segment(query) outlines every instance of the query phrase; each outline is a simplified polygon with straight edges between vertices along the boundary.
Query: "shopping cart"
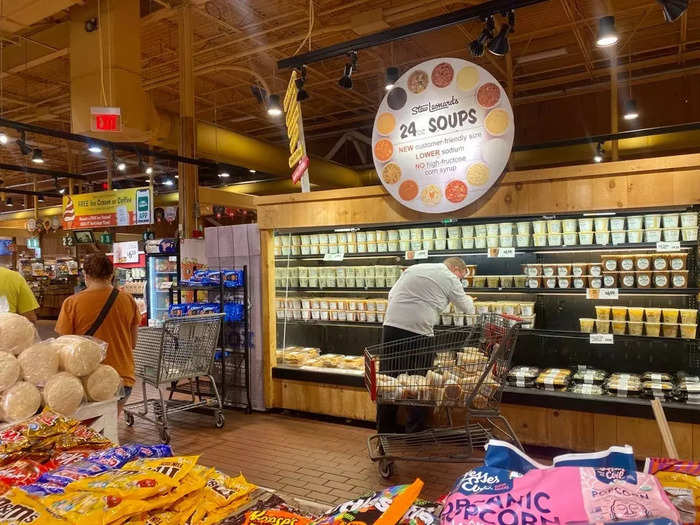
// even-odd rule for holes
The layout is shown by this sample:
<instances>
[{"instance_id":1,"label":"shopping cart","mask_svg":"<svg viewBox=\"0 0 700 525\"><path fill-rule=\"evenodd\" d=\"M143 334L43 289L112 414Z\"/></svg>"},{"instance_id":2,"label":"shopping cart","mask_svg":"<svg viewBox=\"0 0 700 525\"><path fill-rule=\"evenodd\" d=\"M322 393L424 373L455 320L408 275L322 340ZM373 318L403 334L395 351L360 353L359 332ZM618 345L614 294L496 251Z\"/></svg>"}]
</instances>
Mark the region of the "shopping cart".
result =
<instances>
[{"instance_id":1,"label":"shopping cart","mask_svg":"<svg viewBox=\"0 0 700 525\"><path fill-rule=\"evenodd\" d=\"M141 381L143 389L143 400L124 406L124 412L127 425L133 425L135 416L153 423L158 427L161 441L167 444L170 440L168 429L168 415L178 412L207 408L214 412L216 428L221 428L225 423L220 395L211 371L224 314L210 314L187 317L167 319L161 327L143 327L139 328L136 346L134 350L135 374ZM163 384L175 385L184 378L197 383L197 389L191 388L191 400L165 399L161 388ZM147 384L157 389L159 397L149 399L147 395ZM208 383L209 392L201 393L200 386L200 378L207 378L202 383Z\"/></svg>"},{"instance_id":2,"label":"shopping cart","mask_svg":"<svg viewBox=\"0 0 700 525\"><path fill-rule=\"evenodd\" d=\"M520 319L511 316L496 314L482 314L472 326L437 331L434 337L417 336L365 348L365 383L375 403L433 408L433 420L447 420L431 429L407 434L378 433L368 439L369 458L377 463L380 475L386 478L392 476L394 460L445 462L474 462L482 459L473 455L493 437L509 440L522 447L510 424L499 410L502 393L520 327ZM452 422L457 414L465 418L464 425L458 427Z\"/></svg>"}]
</instances>

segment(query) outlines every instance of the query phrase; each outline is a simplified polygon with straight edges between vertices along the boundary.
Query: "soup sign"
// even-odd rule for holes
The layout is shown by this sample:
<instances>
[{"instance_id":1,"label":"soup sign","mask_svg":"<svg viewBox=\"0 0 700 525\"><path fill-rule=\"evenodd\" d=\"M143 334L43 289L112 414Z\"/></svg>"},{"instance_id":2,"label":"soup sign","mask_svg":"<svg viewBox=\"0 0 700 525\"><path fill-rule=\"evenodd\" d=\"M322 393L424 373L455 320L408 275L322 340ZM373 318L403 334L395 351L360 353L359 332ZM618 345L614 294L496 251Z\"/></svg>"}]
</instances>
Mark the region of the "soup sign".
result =
<instances>
[{"instance_id":1,"label":"soup sign","mask_svg":"<svg viewBox=\"0 0 700 525\"><path fill-rule=\"evenodd\" d=\"M498 82L489 72L475 64L456 58L442 58L423 62L404 73L381 103L375 119L372 139L374 163L382 183L395 199L411 209L428 213L443 213L457 210L473 202L485 194L501 175L508 161L514 137L514 119L512 109L506 94Z\"/></svg>"}]
</instances>

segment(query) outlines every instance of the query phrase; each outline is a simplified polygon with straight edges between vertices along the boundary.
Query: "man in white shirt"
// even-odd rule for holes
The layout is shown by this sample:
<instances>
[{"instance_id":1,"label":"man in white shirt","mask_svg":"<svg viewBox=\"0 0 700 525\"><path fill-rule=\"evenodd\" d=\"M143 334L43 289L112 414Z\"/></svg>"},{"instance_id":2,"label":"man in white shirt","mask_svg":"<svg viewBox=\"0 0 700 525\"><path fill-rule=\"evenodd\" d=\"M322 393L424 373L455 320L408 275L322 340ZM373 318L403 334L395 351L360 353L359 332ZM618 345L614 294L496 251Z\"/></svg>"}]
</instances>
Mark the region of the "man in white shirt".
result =
<instances>
[{"instance_id":1,"label":"man in white shirt","mask_svg":"<svg viewBox=\"0 0 700 525\"><path fill-rule=\"evenodd\" d=\"M464 261L457 257L450 257L441 263L417 264L406 269L390 291L388 297L389 301L383 325L382 343L387 344L401 339L416 338L395 348L388 347L387 352L397 354L395 358L383 361L388 367L382 372L390 375L396 375L403 369L412 369L411 374L424 374L432 365L432 352L418 353L414 352L430 345L430 338L434 335L433 328L438 322L440 315L451 302L457 309L468 314L474 314L473 300L464 291L461 281L466 275L468 270ZM397 405L385 404L377 404L377 429L379 433L394 433L398 431L396 420ZM409 407L405 432L410 433L422 430L428 411L423 407ZM413 358L408 358L404 355L412 354ZM392 374L392 369L398 373Z\"/></svg>"}]
</instances>

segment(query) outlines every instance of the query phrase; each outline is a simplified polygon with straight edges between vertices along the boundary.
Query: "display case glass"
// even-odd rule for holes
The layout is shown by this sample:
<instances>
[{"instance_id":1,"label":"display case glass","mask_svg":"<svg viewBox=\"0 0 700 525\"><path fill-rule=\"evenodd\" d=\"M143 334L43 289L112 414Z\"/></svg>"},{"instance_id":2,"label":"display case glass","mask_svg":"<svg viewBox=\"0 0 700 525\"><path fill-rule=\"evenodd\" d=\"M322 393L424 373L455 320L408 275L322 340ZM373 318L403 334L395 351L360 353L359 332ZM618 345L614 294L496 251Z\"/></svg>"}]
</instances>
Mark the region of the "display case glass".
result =
<instances>
[{"instance_id":1,"label":"display case glass","mask_svg":"<svg viewBox=\"0 0 700 525\"><path fill-rule=\"evenodd\" d=\"M147 303L148 319L149 325L156 326L162 323L162 321L168 317L168 313L171 302L170 288L174 285L178 285L178 264L176 255L164 254L148 254L146 263L147 273Z\"/></svg>"}]
</instances>

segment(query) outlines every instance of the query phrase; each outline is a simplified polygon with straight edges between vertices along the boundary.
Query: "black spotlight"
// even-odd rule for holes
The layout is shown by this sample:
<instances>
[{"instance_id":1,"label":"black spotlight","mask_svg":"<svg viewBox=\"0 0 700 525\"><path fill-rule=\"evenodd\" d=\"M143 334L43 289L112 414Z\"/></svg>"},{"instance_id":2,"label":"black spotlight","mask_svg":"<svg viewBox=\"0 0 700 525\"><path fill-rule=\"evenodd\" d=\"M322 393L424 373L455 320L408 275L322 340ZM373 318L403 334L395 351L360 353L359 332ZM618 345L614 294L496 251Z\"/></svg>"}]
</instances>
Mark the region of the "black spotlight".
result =
<instances>
[{"instance_id":1,"label":"black spotlight","mask_svg":"<svg viewBox=\"0 0 700 525\"><path fill-rule=\"evenodd\" d=\"M268 102L268 106L267 111L268 115L276 117L282 115L282 109L279 95L273 94L269 96Z\"/></svg>"},{"instance_id":2,"label":"black spotlight","mask_svg":"<svg viewBox=\"0 0 700 525\"><path fill-rule=\"evenodd\" d=\"M673 22L679 18L688 8L688 0L656 0L661 4L663 11L664 17L667 22Z\"/></svg>"},{"instance_id":3,"label":"black spotlight","mask_svg":"<svg viewBox=\"0 0 700 525\"><path fill-rule=\"evenodd\" d=\"M38 195L37 201L42 203L45 202L45 198L43 194L39 194L41 195Z\"/></svg>"},{"instance_id":4,"label":"black spotlight","mask_svg":"<svg viewBox=\"0 0 700 525\"><path fill-rule=\"evenodd\" d=\"M598 143L596 147L595 153L593 158L594 162L599 163L603 161L604 159L605 149L604 151L602 143Z\"/></svg>"},{"instance_id":5,"label":"black spotlight","mask_svg":"<svg viewBox=\"0 0 700 525\"><path fill-rule=\"evenodd\" d=\"M385 90L390 91L394 86L399 77L399 68L391 66L386 69L385 78Z\"/></svg>"},{"instance_id":6,"label":"black spotlight","mask_svg":"<svg viewBox=\"0 0 700 525\"><path fill-rule=\"evenodd\" d=\"M509 46L508 35L510 31L510 27L508 23L504 23L501 27L499 32L488 44L487 48L489 52L497 56L503 56L507 54L509 50Z\"/></svg>"},{"instance_id":7,"label":"black spotlight","mask_svg":"<svg viewBox=\"0 0 700 525\"><path fill-rule=\"evenodd\" d=\"M599 19L598 36L597 34L596 45L599 47L608 47L618 43L619 37L615 25L615 16L606 16Z\"/></svg>"},{"instance_id":8,"label":"black spotlight","mask_svg":"<svg viewBox=\"0 0 700 525\"><path fill-rule=\"evenodd\" d=\"M487 42L493 39L493 32L495 24L493 16L489 16L485 21L485 25L478 39L474 40L468 45L472 56L477 57L483 56Z\"/></svg>"},{"instance_id":9,"label":"black spotlight","mask_svg":"<svg viewBox=\"0 0 700 525\"><path fill-rule=\"evenodd\" d=\"M27 155L29 155L33 151L31 147L26 143L26 134L23 130L20 136L21 137L16 140L16 143L20 149L21 153L26 156Z\"/></svg>"},{"instance_id":10,"label":"black spotlight","mask_svg":"<svg viewBox=\"0 0 700 525\"><path fill-rule=\"evenodd\" d=\"M11 197L7 197L5 203L7 207L13 207L14 205L13 200Z\"/></svg>"},{"instance_id":11,"label":"black spotlight","mask_svg":"<svg viewBox=\"0 0 700 525\"><path fill-rule=\"evenodd\" d=\"M623 118L626 120L632 120L636 119L639 115L639 113L635 99L628 99L624 104L624 109Z\"/></svg>"},{"instance_id":12,"label":"black spotlight","mask_svg":"<svg viewBox=\"0 0 700 525\"><path fill-rule=\"evenodd\" d=\"M309 98L308 92L304 88L304 80L301 78L296 78L295 83L297 90L297 102L301 102Z\"/></svg>"},{"instance_id":13,"label":"black spotlight","mask_svg":"<svg viewBox=\"0 0 700 525\"><path fill-rule=\"evenodd\" d=\"M351 77L353 71L351 64L347 63L344 67L344 71L342 76L338 83L342 88L347 89L352 89L353 83Z\"/></svg>"}]
</instances>

